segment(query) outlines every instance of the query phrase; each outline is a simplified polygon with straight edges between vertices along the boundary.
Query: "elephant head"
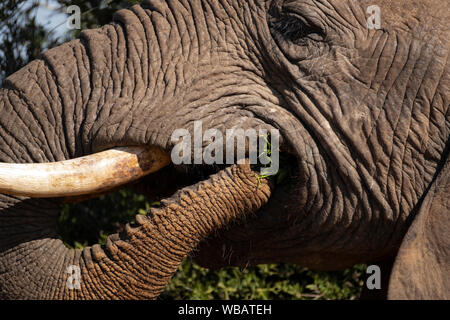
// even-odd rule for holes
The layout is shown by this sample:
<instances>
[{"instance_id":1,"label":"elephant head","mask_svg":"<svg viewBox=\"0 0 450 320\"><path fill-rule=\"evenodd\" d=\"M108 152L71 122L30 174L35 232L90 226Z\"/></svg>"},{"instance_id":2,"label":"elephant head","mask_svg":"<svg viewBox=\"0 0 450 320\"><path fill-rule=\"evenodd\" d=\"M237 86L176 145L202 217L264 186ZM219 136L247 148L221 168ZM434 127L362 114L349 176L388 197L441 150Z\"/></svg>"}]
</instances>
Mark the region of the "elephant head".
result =
<instances>
[{"instance_id":1,"label":"elephant head","mask_svg":"<svg viewBox=\"0 0 450 320\"><path fill-rule=\"evenodd\" d=\"M449 3L438 0L343 0L145 0L142 4L117 12L113 23L99 29L83 31L78 39L50 50L7 79L0 91L0 160L6 174L0 177L0 233L0 296L6 298L113 298L156 298L186 256L193 251L198 262L207 267L290 262L321 270L341 269L361 262L394 261L388 288L389 298L450 298L449 170ZM147 177L142 184L161 190L168 198L121 233L109 237L106 245L70 251L57 238L55 226L61 199L62 194L39 192L34 199L21 189L28 174L16 174L19 163L39 173L44 166L102 152L113 148L144 147L160 153L144 172L149 173L167 164L167 155L174 149L173 132L179 128L194 132L195 122L202 120L203 130L216 129L221 132L234 128L280 131L280 167L289 173L285 184L278 184L271 179L260 179L248 162L227 167L204 165L172 165ZM74 265L81 274L80 288L67 287L67 270ZM121 183L129 180L119 178L141 166L139 159L131 169L112 164L112 174ZM76 165L81 175L88 168ZM176 177L187 176L187 184ZM94 189L104 191L105 185Z\"/></svg>"}]
</instances>

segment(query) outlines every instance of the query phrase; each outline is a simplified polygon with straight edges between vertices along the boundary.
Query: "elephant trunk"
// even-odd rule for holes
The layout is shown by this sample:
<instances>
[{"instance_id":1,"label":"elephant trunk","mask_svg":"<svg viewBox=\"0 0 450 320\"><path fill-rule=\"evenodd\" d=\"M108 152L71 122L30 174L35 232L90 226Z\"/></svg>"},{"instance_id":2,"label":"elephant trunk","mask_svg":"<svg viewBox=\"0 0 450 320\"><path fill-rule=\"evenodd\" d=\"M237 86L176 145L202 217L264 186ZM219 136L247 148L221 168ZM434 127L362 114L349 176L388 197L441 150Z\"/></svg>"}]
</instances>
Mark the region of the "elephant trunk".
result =
<instances>
[{"instance_id":1,"label":"elephant trunk","mask_svg":"<svg viewBox=\"0 0 450 320\"><path fill-rule=\"evenodd\" d=\"M257 174L251 170L249 164L227 168L207 180L181 190L170 198L162 201L162 208L153 209L146 215L137 215L135 226L127 225L124 232L109 236L105 246L95 245L81 250L67 249L60 240L50 238L44 235L42 239L35 239L25 244L20 244L0 252L0 285L3 298L56 299L155 299L162 291L186 256L204 239L216 230L256 211L269 200L270 188L267 182L259 180ZM49 221L40 216L41 225ZM46 206L42 204L41 208L48 213Z\"/></svg>"}]
</instances>

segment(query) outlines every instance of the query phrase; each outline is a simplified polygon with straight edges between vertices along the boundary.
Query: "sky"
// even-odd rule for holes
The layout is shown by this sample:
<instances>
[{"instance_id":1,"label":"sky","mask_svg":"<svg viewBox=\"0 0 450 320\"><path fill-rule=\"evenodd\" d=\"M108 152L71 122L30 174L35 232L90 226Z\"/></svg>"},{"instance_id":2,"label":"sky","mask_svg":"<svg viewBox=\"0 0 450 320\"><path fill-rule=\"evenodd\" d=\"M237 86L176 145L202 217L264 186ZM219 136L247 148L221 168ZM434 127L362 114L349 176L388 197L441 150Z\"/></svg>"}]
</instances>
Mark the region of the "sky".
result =
<instances>
[{"instance_id":1,"label":"sky","mask_svg":"<svg viewBox=\"0 0 450 320\"><path fill-rule=\"evenodd\" d=\"M68 30L66 25L68 14L63 14L58 11L59 5L56 1L50 0L41 0L39 8L37 9L36 16L38 23L46 27L47 30L51 30L54 29L54 33L57 38L63 38Z\"/></svg>"}]
</instances>

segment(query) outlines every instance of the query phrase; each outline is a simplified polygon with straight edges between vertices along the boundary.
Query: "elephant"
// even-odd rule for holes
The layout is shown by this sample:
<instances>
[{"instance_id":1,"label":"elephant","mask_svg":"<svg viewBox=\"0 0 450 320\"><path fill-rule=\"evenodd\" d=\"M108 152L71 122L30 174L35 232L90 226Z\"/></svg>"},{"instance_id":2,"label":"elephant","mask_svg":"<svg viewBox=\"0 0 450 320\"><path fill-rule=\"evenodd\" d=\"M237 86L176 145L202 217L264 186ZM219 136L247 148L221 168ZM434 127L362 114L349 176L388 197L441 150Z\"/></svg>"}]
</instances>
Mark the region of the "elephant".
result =
<instances>
[{"instance_id":1,"label":"elephant","mask_svg":"<svg viewBox=\"0 0 450 320\"><path fill-rule=\"evenodd\" d=\"M277 130L280 134L280 168L286 173L283 184L273 177L260 178L256 167L247 161L228 165L170 164L138 181L136 185L151 195L157 193L164 197L159 208L154 208L121 231L108 237L106 245L95 245L81 250L67 249L56 233L56 221L64 195L31 195L2 191L0 195L0 298L5 299L156 299L182 262L189 255L204 267L213 268L287 262L318 270L339 270L360 263L378 264L382 270L382 299L450 299L450 233L449 95L450 3L444 0L144 0L141 4L117 11L111 24L92 30L83 30L78 38L48 51L6 79L0 91L0 160L9 178L0 177L0 184L27 185L14 177L13 165L50 165L94 155L116 148L155 148L169 155L175 145L170 135L181 127L193 133L195 121L203 121L203 130L216 129L222 132L231 128ZM76 288L69 287L71 265L79 270L80 280Z\"/></svg>"}]
</instances>

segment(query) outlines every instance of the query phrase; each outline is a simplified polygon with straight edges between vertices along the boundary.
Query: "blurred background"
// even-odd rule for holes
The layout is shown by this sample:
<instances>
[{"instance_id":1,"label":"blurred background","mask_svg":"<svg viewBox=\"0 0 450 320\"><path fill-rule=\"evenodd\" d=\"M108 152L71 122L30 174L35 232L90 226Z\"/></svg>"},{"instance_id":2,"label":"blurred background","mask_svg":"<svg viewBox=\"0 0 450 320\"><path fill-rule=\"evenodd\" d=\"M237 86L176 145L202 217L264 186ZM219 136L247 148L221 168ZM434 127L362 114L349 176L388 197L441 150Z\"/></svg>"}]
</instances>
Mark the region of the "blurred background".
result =
<instances>
[{"instance_id":1,"label":"blurred background","mask_svg":"<svg viewBox=\"0 0 450 320\"><path fill-rule=\"evenodd\" d=\"M225 268L218 271L212 271L200 267L188 258L182 265L159 299L358 299L361 293L366 266L362 264L340 272L315 272L299 266L290 264L264 265L245 268ZM98 27L111 22L115 11L139 3L139 0L82 0L2 0L0 4L0 82L32 60L38 58L40 53L57 45L76 38L80 30L69 30L67 23L68 17L67 8L72 5L77 5L81 10L81 29ZM114 193L73 205L64 205L58 223L60 237L69 248L81 248L97 243L103 244L109 234L115 233L127 223L132 222L136 214L145 214L149 208L158 203L149 203L144 196L136 194L129 190L121 190Z\"/></svg>"}]
</instances>

